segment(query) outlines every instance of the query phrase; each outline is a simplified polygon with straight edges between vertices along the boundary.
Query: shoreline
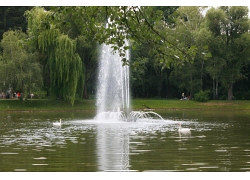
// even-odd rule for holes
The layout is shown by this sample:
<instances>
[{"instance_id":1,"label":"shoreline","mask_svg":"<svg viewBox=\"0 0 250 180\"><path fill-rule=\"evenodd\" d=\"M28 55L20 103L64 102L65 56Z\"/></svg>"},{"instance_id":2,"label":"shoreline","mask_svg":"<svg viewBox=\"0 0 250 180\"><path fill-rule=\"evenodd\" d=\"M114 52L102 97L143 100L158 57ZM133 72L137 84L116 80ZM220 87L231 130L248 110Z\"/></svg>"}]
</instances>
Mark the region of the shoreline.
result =
<instances>
[{"instance_id":1,"label":"shoreline","mask_svg":"<svg viewBox=\"0 0 250 180\"><path fill-rule=\"evenodd\" d=\"M138 111L182 111L180 110L187 111L246 111L250 111L250 100L231 101L221 100L212 100L205 103L193 101L192 100L186 101L175 100L157 99L133 99L132 102L131 109ZM96 112L95 99L89 100L85 100L76 102L75 105L72 106L68 103L56 100L40 100L37 99L33 100L22 101L16 100L0 100L0 112Z\"/></svg>"}]
</instances>

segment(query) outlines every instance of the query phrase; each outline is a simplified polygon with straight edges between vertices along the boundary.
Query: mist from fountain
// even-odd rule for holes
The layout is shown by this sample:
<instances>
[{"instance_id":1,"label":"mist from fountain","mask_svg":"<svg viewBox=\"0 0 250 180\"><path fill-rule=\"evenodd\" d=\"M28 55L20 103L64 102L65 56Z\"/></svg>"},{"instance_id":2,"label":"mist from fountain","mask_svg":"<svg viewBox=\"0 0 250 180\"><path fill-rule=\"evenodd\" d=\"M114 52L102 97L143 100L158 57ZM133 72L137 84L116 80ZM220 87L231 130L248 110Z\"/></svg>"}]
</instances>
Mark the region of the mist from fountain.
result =
<instances>
[{"instance_id":1,"label":"mist from fountain","mask_svg":"<svg viewBox=\"0 0 250 180\"><path fill-rule=\"evenodd\" d=\"M96 119L121 119L124 113L124 112L129 113L130 111L130 102L129 79L129 65L124 65L123 67L122 57L120 57L118 52L113 50L112 46L110 45L103 44L100 49L99 72L98 76L97 97L96 105L97 107L97 114ZM127 59L129 59L129 50L126 50L125 57ZM128 46L128 41L126 41L124 45Z\"/></svg>"}]
</instances>

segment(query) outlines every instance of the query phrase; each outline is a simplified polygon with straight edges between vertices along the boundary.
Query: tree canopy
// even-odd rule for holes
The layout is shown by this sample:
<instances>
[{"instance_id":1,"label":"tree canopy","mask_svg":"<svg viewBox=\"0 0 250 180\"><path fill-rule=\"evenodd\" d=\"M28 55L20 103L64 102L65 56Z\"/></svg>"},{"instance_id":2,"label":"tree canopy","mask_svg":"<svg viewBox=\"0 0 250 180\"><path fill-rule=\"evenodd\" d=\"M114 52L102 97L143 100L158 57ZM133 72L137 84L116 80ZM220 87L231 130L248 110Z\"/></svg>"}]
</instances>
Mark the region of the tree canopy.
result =
<instances>
[{"instance_id":1,"label":"tree canopy","mask_svg":"<svg viewBox=\"0 0 250 180\"><path fill-rule=\"evenodd\" d=\"M135 6L109 7L2 7L0 31L3 35L1 42L2 51L0 64L1 82L1 91L5 91L9 88L17 89L26 93L39 90L46 91L47 96L64 100L73 104L77 98L89 98L95 91L95 84L98 65L98 56L99 48L102 43L111 44L114 50L118 50L123 59L124 64L129 64L131 68L132 95L136 97L161 97L180 98L180 93L185 92L191 99L195 93L206 90L210 92L210 98L221 99L246 98L250 97L249 85L243 82L248 82L250 65L249 60L249 20L247 7L228 7L210 8L204 17L203 12L206 7L139 7ZM130 62L124 57L127 49L131 50ZM236 98L233 92L235 84L239 85L236 89ZM131 42L129 47L125 45L126 38ZM13 12L19 12L19 17L14 16ZM244 97L238 94L244 90Z\"/></svg>"},{"instance_id":2,"label":"tree canopy","mask_svg":"<svg viewBox=\"0 0 250 180\"><path fill-rule=\"evenodd\" d=\"M3 34L3 38L1 42L1 47L3 48L3 52L0 61L0 73L1 89L7 89L12 88L18 91L25 93L30 93L38 90L42 85L41 67L37 60L37 53L30 52L27 39L27 35L25 33L15 30L17 31L8 31Z\"/></svg>"}]
</instances>

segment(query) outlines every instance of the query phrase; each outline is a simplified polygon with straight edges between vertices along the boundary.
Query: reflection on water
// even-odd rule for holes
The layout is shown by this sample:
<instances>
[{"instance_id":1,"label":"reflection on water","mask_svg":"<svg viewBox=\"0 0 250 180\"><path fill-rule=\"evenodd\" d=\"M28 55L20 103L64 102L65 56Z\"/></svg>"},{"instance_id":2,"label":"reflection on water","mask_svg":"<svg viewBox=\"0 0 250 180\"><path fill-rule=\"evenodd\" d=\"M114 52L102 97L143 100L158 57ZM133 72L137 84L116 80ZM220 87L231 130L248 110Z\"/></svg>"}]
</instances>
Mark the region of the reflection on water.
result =
<instances>
[{"instance_id":1,"label":"reflection on water","mask_svg":"<svg viewBox=\"0 0 250 180\"><path fill-rule=\"evenodd\" d=\"M129 135L127 131L126 130L122 131L120 131L116 128L112 128L112 125L108 124L106 125L98 125L97 128L97 146L98 166L98 170L103 171L120 171L129 170Z\"/></svg>"},{"instance_id":2,"label":"reflection on water","mask_svg":"<svg viewBox=\"0 0 250 180\"><path fill-rule=\"evenodd\" d=\"M195 114L188 112L171 111L169 112L159 112L167 121L142 119L137 122L106 123L90 120L84 120L95 115L78 112L69 114L64 112L59 114L53 113L2 113L0 117L0 171L113 171L225 171L250 171L250 144L249 139L250 117L248 113L226 112L198 112ZM178 133L178 125L180 121L184 128L191 128L191 134L185 135ZM62 127L53 127L53 122L58 121L59 118L63 118Z\"/></svg>"}]
</instances>

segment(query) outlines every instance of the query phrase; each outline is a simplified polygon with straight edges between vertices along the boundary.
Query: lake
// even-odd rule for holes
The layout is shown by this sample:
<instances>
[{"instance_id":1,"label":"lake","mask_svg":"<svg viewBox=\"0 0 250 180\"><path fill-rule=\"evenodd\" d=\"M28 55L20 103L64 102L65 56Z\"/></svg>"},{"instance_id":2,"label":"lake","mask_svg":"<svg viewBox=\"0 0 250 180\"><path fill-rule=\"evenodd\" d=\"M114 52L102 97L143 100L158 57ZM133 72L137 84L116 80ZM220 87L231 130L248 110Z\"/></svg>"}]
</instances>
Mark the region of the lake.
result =
<instances>
[{"instance_id":1,"label":"lake","mask_svg":"<svg viewBox=\"0 0 250 180\"><path fill-rule=\"evenodd\" d=\"M25 171L31 172L36 171L45 172L58 171L63 172L67 171L74 172L99 171L175 171L195 172L202 171L208 172L213 171L221 171L225 172L238 171L250 171L250 111L230 111L170 110L156 112L163 116L166 121L150 120L141 119L139 122L123 122L119 123L115 122L107 123L95 122L93 119L95 112L84 111L72 112L0 112L0 171L4 172ZM191 129L191 135L178 134L179 122L184 127ZM63 119L61 127L54 127L53 122L59 121L59 118Z\"/></svg>"}]
</instances>

